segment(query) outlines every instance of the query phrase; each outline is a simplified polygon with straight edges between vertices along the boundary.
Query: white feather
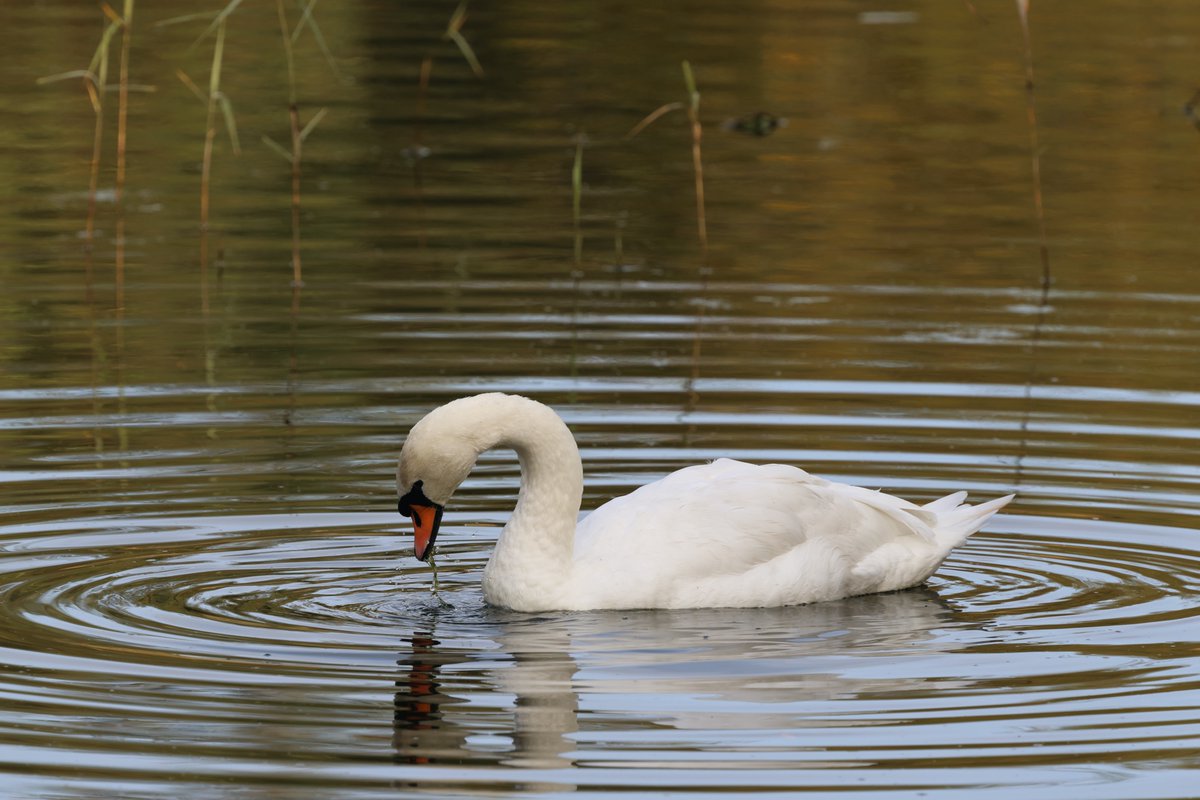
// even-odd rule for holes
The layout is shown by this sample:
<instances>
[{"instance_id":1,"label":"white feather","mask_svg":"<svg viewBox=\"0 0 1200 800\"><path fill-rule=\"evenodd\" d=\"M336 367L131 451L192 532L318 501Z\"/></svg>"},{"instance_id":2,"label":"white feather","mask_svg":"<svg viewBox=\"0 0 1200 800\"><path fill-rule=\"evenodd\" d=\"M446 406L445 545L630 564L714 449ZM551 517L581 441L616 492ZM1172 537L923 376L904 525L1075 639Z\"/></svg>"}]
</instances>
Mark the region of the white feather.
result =
<instances>
[{"instance_id":1,"label":"white feather","mask_svg":"<svg viewBox=\"0 0 1200 800\"><path fill-rule=\"evenodd\" d=\"M517 506L484 572L484 591L487 602L519 610L783 606L906 588L926 580L952 550L1012 499L1011 495L976 506L964 504L965 492L957 492L922 506L879 492L822 479L785 464L755 465L728 459L687 467L601 506L576 525L582 486L582 469L573 436L555 413L537 402L512 395L488 394L457 400L433 412L415 426L402 452L398 475L401 493L421 479L431 500L443 505L471 467L464 462L464 447L477 453L492 447L513 447L521 460L522 486Z\"/></svg>"}]
</instances>

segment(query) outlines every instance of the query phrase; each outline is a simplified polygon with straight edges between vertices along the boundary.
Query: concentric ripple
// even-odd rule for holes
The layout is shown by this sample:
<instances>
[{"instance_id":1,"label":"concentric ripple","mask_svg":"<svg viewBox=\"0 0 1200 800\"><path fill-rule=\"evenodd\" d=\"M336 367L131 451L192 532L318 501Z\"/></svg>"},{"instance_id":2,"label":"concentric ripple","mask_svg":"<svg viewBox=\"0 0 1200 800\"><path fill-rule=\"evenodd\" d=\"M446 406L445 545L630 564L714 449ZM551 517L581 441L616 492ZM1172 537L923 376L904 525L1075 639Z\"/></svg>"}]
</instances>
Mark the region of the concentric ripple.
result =
<instances>
[{"instance_id":1,"label":"concentric ripple","mask_svg":"<svg viewBox=\"0 0 1200 800\"><path fill-rule=\"evenodd\" d=\"M1184 116L1200 3L1038 3L1033 26L1044 137L1044 226L1034 221L1019 19L1005 3L473 3L457 20L485 78L443 37L454 3L307 3L294 15L297 111L308 132L298 196L270 142L287 137L278 21L270 3L243 3L229 19L224 74L245 148L214 139L209 223L196 229L203 121L164 63L204 76L204 21L152 6L124 27L103 19L94 3L9 3L0 95L5 114L0 276L0 799L366 800L623 796L979 800L1186 800L1200 795L1200 296L1195 277L1196 137ZM395 508L391 477L402 433L434 405L483 390L527 393L556 407L579 440L586 470L585 509L681 466L723 456L797 464L817 474L925 501L964 488L977 500L1014 492L1018 498L919 589L788 609L512 614L483 605L479 573L519 486L511 453L488 453L453 499L440 541L440 600ZM97 174L88 180L94 119L76 81L38 83L86 62L104 28L129 49L129 96L126 188L112 190L123 93L111 93ZM694 67L704 153L693 149L686 112L666 114L629 139L631 126L684 93L679 58ZM720 123L761 109L793 120L771 136L743 136ZM304 287L289 287L289 255L303 255Z\"/></svg>"},{"instance_id":2,"label":"concentric ripple","mask_svg":"<svg viewBox=\"0 0 1200 800\"><path fill-rule=\"evenodd\" d=\"M19 544L23 557L9 558L9 570L22 580L4 587L7 628L15 638L47 639L74 656L112 658L122 652L134 663L149 661L190 667L270 660L273 665L336 665L350 670L363 665L355 652L394 646L394 622L384 610L403 594L405 573L397 573L397 537L311 517L218 518L120 522L122 533L108 534L109 522L65 536L59 530L41 539L27 529ZM86 558L71 561L67 556L80 550L74 539L86 540ZM18 635L29 627L43 630Z\"/></svg>"},{"instance_id":3,"label":"concentric ripple","mask_svg":"<svg viewBox=\"0 0 1200 800\"><path fill-rule=\"evenodd\" d=\"M232 780L245 787L285 784L303 796L390 797L401 783L448 796L659 788L687 794L753 786L766 793L849 791L860 797L904 795L1059 798L1164 798L1200 764L1200 563L1192 496L1200 475L1177 444L1197 439L1189 394L943 382L697 378L703 408L681 408L679 380L550 378L427 378L419 385L422 401L394 408L400 384L383 380L310 382L295 400L297 428L281 453L262 457L238 432L259 424L232 413L220 433L240 457L203 459L185 449L148 448L135 456L58 455L7 479L25 501L8 509L0 530L0 694L11 700L0 716L0 765L27 778L61 775L56 754L70 754L75 785L124 796L153 796L164 775L187 774L198 797ZM921 499L965 487L977 499L1017 490L1019 500L949 558L925 588L786 609L611 612L523 615L486 608L479 575L520 480L512 454L489 453L457 494L440 539L440 600L431 594L431 572L411 557L411 533L396 513L307 511L351 506L350 498L376 498L386 508L397 433L431 403L479 390L523 391L526 385L560 408L582 446L589 507L677 467L719 456L803 464L817 473ZM129 389L128 397L185 406L203 387ZM97 479L126 512L106 514L82 491ZM221 492L253 499L242 513L188 513L219 508ZM280 490L298 514L266 513ZM163 423L182 431L197 423L182 415ZM246 399L264 396L267 388L243 386Z\"/></svg>"},{"instance_id":4,"label":"concentric ripple","mask_svg":"<svg viewBox=\"0 0 1200 800\"><path fill-rule=\"evenodd\" d=\"M812 785L853 766L876 791L872 769L926 788L982 783L1030 791L1082 784L1149 786L1195 765L1200 747L1200 554L1177 546L1189 531L1082 520L1004 516L955 553L924 589L789 609L607 612L531 616L487 610L476 585L495 528L448 520L441 576L443 603L430 595L430 573L412 560L393 514L99 521L67 531L50 526L6 532L3 659L8 666L7 693L20 701L0 718L0 731L43 746L76 751L100 725L109 733L80 759L84 773L155 771L171 748L198 748L189 769L217 775L231 766L203 761L203 751L259 759L242 777L267 782L281 755L260 727L273 724L289 730L288 764L348 756L379 765L362 790L414 770L448 791L496 778L499 768L545 782L572 766L570 785L618 786L632 768L643 782L700 787L687 771L703 762L706 779L733 786L744 769L773 786ZM304 769L313 785L342 779L318 766ZM483 772L467 777L437 770L473 762ZM1112 765L1119 762L1161 764L1152 774Z\"/></svg>"}]
</instances>

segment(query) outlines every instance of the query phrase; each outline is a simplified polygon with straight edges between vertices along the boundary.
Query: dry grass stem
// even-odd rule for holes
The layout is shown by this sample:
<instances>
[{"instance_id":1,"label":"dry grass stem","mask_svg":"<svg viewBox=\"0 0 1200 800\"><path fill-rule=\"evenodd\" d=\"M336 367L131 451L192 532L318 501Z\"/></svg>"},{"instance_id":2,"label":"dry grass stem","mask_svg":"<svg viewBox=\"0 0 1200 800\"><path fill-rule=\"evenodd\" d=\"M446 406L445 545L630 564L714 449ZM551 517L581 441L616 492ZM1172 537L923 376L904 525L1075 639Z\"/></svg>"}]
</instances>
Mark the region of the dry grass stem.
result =
<instances>
[{"instance_id":1,"label":"dry grass stem","mask_svg":"<svg viewBox=\"0 0 1200 800\"><path fill-rule=\"evenodd\" d=\"M123 18L119 18L107 3L102 6L114 25L120 23L122 31L122 40L119 65L118 114L115 190L114 194L117 212L115 231L115 278L116 306L120 312L124 307L125 248L125 220L123 210L123 198L126 170L126 151L129 83L128 76L130 47L132 35L132 24L135 0L125 0Z\"/></svg>"},{"instance_id":2,"label":"dry grass stem","mask_svg":"<svg viewBox=\"0 0 1200 800\"><path fill-rule=\"evenodd\" d=\"M298 106L293 102L289 107L289 112L293 157L291 161L292 175L291 213L292 221L292 265L293 269L292 284L298 288L303 286L300 250L301 194L301 165L303 136L300 128Z\"/></svg>"},{"instance_id":3,"label":"dry grass stem","mask_svg":"<svg viewBox=\"0 0 1200 800\"><path fill-rule=\"evenodd\" d=\"M471 46L461 34L461 30L467 18L467 12L468 0L462 0L450 19L443 37L454 42L476 76L480 78L484 78L484 71Z\"/></svg>"},{"instance_id":4,"label":"dry grass stem","mask_svg":"<svg viewBox=\"0 0 1200 800\"><path fill-rule=\"evenodd\" d=\"M94 114L93 149L89 167L88 209L85 224L85 251L90 255L93 249L97 205L96 201L103 140L104 120L104 98L106 93L109 59L109 49L113 38L122 27L121 20L113 18L112 8L106 6L101 8L110 21L103 32L87 68L68 71L36 79L37 85L75 79L81 79ZM91 263L89 258L89 287Z\"/></svg>"},{"instance_id":5,"label":"dry grass stem","mask_svg":"<svg viewBox=\"0 0 1200 800\"><path fill-rule=\"evenodd\" d=\"M1051 282L1051 274L1040 169L1040 149L1036 111L1034 67L1029 16L1030 0L1016 0L1024 47L1024 63L1027 119L1030 143L1034 207L1038 226L1041 273L1038 309L1029 345L1030 361L1024 389L1024 408L1020 424L1020 440L1016 459L1014 483L1018 486L1022 483L1024 466L1028 445L1028 430L1033 408L1033 387L1038 373L1038 354L1046 316L1048 311Z\"/></svg>"},{"instance_id":6,"label":"dry grass stem","mask_svg":"<svg viewBox=\"0 0 1200 800\"><path fill-rule=\"evenodd\" d=\"M116 179L115 193L119 205L124 187L126 171L126 155L129 79L129 62L134 6L134 0L124 0L124 16L121 20L122 30L122 41L119 68L119 81ZM112 14L112 9L105 4L106 11Z\"/></svg>"},{"instance_id":7,"label":"dry grass stem","mask_svg":"<svg viewBox=\"0 0 1200 800\"><path fill-rule=\"evenodd\" d=\"M300 3L303 12L300 19L290 36L290 43L294 44L306 27L310 29L317 44L335 78L341 82L342 77L321 30L313 15L317 0L308 0L308 2Z\"/></svg>"},{"instance_id":8,"label":"dry grass stem","mask_svg":"<svg viewBox=\"0 0 1200 800\"><path fill-rule=\"evenodd\" d=\"M682 65L689 96L688 115L692 132L692 151L694 171L698 234L703 256L707 262L708 241L706 224L705 203L701 149L702 128L699 118L699 107L700 97L689 62L685 60Z\"/></svg>"},{"instance_id":9,"label":"dry grass stem","mask_svg":"<svg viewBox=\"0 0 1200 800\"><path fill-rule=\"evenodd\" d=\"M189 50L195 47L209 35L221 30L229 17L244 0L231 0L224 8L217 12L209 26L204 30L190 46ZM167 24L177 21L184 21L190 19L207 16L208 15L189 15L166 21L161 24Z\"/></svg>"},{"instance_id":10,"label":"dry grass stem","mask_svg":"<svg viewBox=\"0 0 1200 800\"><path fill-rule=\"evenodd\" d=\"M576 138L575 154L572 169L572 197L574 240L574 263L576 276L580 273L582 254L581 207L583 150L585 138L581 135Z\"/></svg>"},{"instance_id":11,"label":"dry grass stem","mask_svg":"<svg viewBox=\"0 0 1200 800\"><path fill-rule=\"evenodd\" d=\"M300 224L302 137L295 87L294 61L292 48L293 36L289 34L289 28L282 0L276 0L277 13L280 25L288 75L289 96L288 113L291 138L291 153L289 158L292 178L291 186L292 268L292 287L297 291L302 285L302 273L300 247ZM311 12L312 3L306 11Z\"/></svg>"},{"instance_id":12,"label":"dry grass stem","mask_svg":"<svg viewBox=\"0 0 1200 800\"><path fill-rule=\"evenodd\" d=\"M1040 259L1042 269L1041 280L1042 302L1044 306L1051 282L1051 274L1041 177L1040 158L1040 148L1035 97L1035 84L1031 34L1029 24L1029 10L1030 0L1016 0L1023 38L1026 85L1026 107L1031 153L1031 164L1034 208L1038 226Z\"/></svg>"},{"instance_id":13,"label":"dry grass stem","mask_svg":"<svg viewBox=\"0 0 1200 800\"><path fill-rule=\"evenodd\" d=\"M665 104L649 114L633 127L625 136L626 140L632 139L638 135L659 118L672 111L684 108L685 104L681 102L674 102Z\"/></svg>"},{"instance_id":14,"label":"dry grass stem","mask_svg":"<svg viewBox=\"0 0 1200 800\"><path fill-rule=\"evenodd\" d=\"M200 222L202 231L207 232L209 223L209 192L211 172L212 153L216 132L215 120L220 89L220 81L226 25L223 18L217 26L217 32L210 72L209 86L206 100L207 106L205 137L202 159L201 183ZM206 264L206 258L201 261Z\"/></svg>"}]
</instances>

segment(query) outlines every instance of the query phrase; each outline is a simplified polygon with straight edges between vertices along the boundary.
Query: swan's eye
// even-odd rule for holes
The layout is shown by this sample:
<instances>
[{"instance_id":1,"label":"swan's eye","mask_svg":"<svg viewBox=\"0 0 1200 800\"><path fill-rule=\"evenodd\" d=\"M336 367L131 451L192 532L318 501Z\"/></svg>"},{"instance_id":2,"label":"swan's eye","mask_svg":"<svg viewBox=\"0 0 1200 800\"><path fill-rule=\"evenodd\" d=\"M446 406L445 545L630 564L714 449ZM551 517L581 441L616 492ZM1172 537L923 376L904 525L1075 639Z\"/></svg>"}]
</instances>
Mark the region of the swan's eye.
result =
<instances>
[{"instance_id":1,"label":"swan's eye","mask_svg":"<svg viewBox=\"0 0 1200 800\"><path fill-rule=\"evenodd\" d=\"M411 518L415 515L412 506L414 503L419 506L429 506L433 504L426 498L422 489L423 481L416 480L409 491L399 498L397 507L400 515Z\"/></svg>"}]
</instances>

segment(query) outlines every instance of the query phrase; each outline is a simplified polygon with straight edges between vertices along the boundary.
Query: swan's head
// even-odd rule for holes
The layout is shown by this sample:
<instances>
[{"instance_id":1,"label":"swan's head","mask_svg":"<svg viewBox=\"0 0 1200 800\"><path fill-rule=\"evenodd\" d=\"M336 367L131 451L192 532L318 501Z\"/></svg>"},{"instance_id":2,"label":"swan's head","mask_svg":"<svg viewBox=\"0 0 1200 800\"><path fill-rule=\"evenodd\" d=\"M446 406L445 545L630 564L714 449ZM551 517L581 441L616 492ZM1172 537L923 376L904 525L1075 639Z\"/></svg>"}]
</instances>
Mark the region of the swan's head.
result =
<instances>
[{"instance_id":1,"label":"swan's head","mask_svg":"<svg viewBox=\"0 0 1200 800\"><path fill-rule=\"evenodd\" d=\"M462 400L448 404L429 413L412 428L403 446L397 470L398 506L399 513L413 520L415 534L414 553L418 559L428 561L432 553L445 505L472 469L479 454L487 446L473 438L470 423L475 416Z\"/></svg>"}]
</instances>

